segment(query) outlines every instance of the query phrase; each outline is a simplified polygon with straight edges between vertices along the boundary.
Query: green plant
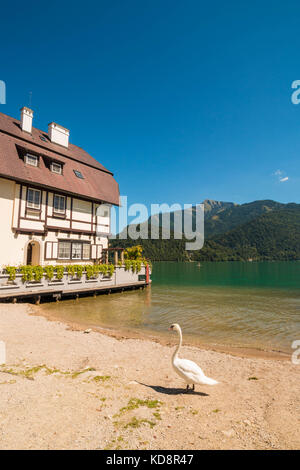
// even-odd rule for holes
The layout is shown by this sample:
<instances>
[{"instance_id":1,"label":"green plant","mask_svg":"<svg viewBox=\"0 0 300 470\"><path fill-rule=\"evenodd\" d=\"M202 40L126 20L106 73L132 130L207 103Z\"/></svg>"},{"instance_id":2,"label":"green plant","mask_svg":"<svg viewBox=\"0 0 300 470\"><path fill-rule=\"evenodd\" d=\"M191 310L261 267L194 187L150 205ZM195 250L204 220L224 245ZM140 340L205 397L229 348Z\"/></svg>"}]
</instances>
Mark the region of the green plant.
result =
<instances>
[{"instance_id":1,"label":"green plant","mask_svg":"<svg viewBox=\"0 0 300 470\"><path fill-rule=\"evenodd\" d=\"M83 265L76 265L76 269L77 277L80 278L82 277L83 272L85 268Z\"/></svg>"},{"instance_id":2,"label":"green plant","mask_svg":"<svg viewBox=\"0 0 300 470\"><path fill-rule=\"evenodd\" d=\"M124 252L124 257L126 261L128 259L133 260L140 260L142 259L142 255L143 249L141 245L135 245L137 246L128 247Z\"/></svg>"},{"instance_id":3,"label":"green plant","mask_svg":"<svg viewBox=\"0 0 300 470\"><path fill-rule=\"evenodd\" d=\"M67 271L68 275L73 276L71 277L75 277L76 271L76 265L68 265L67 267Z\"/></svg>"},{"instance_id":4,"label":"green plant","mask_svg":"<svg viewBox=\"0 0 300 470\"><path fill-rule=\"evenodd\" d=\"M115 266L111 264L109 265L108 266L108 273L110 276L110 278L113 274L115 270Z\"/></svg>"},{"instance_id":5,"label":"green plant","mask_svg":"<svg viewBox=\"0 0 300 470\"><path fill-rule=\"evenodd\" d=\"M20 269L20 271L22 275L22 281L25 282L29 282L33 280L33 267L31 266L21 266Z\"/></svg>"},{"instance_id":6,"label":"green plant","mask_svg":"<svg viewBox=\"0 0 300 470\"><path fill-rule=\"evenodd\" d=\"M135 245L137 246L128 247L124 252L124 258L125 270L128 271L131 269L132 271L137 273L141 271L142 265L147 266L147 265L152 266L148 260L144 257L142 255L143 251L143 247L140 245Z\"/></svg>"},{"instance_id":7,"label":"green plant","mask_svg":"<svg viewBox=\"0 0 300 470\"><path fill-rule=\"evenodd\" d=\"M125 270L128 271L130 270L131 266L131 260L124 259L126 260L124 262L125 266Z\"/></svg>"},{"instance_id":8,"label":"green plant","mask_svg":"<svg viewBox=\"0 0 300 470\"><path fill-rule=\"evenodd\" d=\"M54 266L49 265L44 267L44 272L46 273L46 277L48 280L52 280L54 276Z\"/></svg>"},{"instance_id":9,"label":"green plant","mask_svg":"<svg viewBox=\"0 0 300 470\"><path fill-rule=\"evenodd\" d=\"M85 268L85 266L81 265L68 265L67 268L68 275L71 275L72 277L76 277L74 276L77 275L77 278L81 279L84 270Z\"/></svg>"},{"instance_id":10,"label":"green plant","mask_svg":"<svg viewBox=\"0 0 300 470\"><path fill-rule=\"evenodd\" d=\"M99 272L98 267L98 265L87 265L85 266L86 274L87 279L89 279L97 276Z\"/></svg>"},{"instance_id":11,"label":"green plant","mask_svg":"<svg viewBox=\"0 0 300 470\"><path fill-rule=\"evenodd\" d=\"M146 267L146 265L143 259L139 260L131 259L125 259L124 263L125 265L125 269L126 271L130 271L130 269L133 273L137 273L141 271L142 265L143 263Z\"/></svg>"},{"instance_id":12,"label":"green plant","mask_svg":"<svg viewBox=\"0 0 300 470\"><path fill-rule=\"evenodd\" d=\"M115 266L112 264L101 264L99 265L98 266L99 272L101 273L105 276L109 275L111 277L113 274L115 270Z\"/></svg>"},{"instance_id":13,"label":"green plant","mask_svg":"<svg viewBox=\"0 0 300 470\"><path fill-rule=\"evenodd\" d=\"M59 265L55 266L55 268L56 276L58 280L62 279L64 274L65 268L65 266Z\"/></svg>"},{"instance_id":14,"label":"green plant","mask_svg":"<svg viewBox=\"0 0 300 470\"><path fill-rule=\"evenodd\" d=\"M33 281L40 282L43 276L44 270L42 266L37 265L33 266L28 265L24 266L20 266L20 271L22 275L22 281L24 282L28 282Z\"/></svg>"},{"instance_id":15,"label":"green plant","mask_svg":"<svg viewBox=\"0 0 300 470\"><path fill-rule=\"evenodd\" d=\"M6 266L5 269L8 275L9 275L9 279L10 281L14 281L16 277L16 274L17 268L13 266Z\"/></svg>"},{"instance_id":16,"label":"green plant","mask_svg":"<svg viewBox=\"0 0 300 470\"><path fill-rule=\"evenodd\" d=\"M43 276L44 270L42 266L37 265L32 267L33 277L34 275L34 280L38 282L41 281L41 280Z\"/></svg>"}]
</instances>

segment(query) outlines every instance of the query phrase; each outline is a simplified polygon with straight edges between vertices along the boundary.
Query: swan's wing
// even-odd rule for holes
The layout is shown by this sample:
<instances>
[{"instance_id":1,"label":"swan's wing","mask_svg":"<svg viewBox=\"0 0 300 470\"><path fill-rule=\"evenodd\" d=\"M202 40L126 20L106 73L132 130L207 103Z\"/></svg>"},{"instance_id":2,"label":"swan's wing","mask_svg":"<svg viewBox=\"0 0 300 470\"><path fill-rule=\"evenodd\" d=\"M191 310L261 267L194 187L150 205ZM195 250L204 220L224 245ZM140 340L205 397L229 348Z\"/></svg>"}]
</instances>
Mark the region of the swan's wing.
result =
<instances>
[{"instance_id":1,"label":"swan's wing","mask_svg":"<svg viewBox=\"0 0 300 470\"><path fill-rule=\"evenodd\" d=\"M201 368L194 362L190 360L187 359L177 358L175 364L183 373L188 374L192 374L199 377L205 377L205 375Z\"/></svg>"},{"instance_id":2,"label":"swan's wing","mask_svg":"<svg viewBox=\"0 0 300 470\"><path fill-rule=\"evenodd\" d=\"M200 383L210 385L214 385L218 383L216 380L210 378L205 376L204 372L202 370L195 362L185 359L177 358L174 364L181 373L182 374L186 377L191 380L192 383Z\"/></svg>"}]
</instances>

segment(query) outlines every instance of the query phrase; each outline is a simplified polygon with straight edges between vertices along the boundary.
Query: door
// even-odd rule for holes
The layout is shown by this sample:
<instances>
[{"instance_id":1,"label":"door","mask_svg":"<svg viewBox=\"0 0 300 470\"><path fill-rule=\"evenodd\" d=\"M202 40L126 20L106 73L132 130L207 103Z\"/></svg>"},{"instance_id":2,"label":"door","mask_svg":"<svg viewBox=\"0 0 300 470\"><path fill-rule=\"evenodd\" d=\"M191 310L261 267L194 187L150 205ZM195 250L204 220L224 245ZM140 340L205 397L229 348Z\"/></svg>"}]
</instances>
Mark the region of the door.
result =
<instances>
[{"instance_id":1,"label":"door","mask_svg":"<svg viewBox=\"0 0 300 470\"><path fill-rule=\"evenodd\" d=\"M27 260L26 264L29 265L39 265L40 263L40 246L39 242L35 241L33 241L29 243L27 247Z\"/></svg>"}]
</instances>

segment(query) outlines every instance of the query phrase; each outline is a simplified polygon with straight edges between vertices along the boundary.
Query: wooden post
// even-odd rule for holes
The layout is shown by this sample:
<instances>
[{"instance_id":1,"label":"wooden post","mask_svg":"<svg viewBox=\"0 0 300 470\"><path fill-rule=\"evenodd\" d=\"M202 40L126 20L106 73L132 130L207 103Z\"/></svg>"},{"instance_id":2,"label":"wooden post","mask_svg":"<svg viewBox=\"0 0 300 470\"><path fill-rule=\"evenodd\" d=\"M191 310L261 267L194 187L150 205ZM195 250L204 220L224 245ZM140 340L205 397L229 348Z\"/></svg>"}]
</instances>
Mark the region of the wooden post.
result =
<instances>
[{"instance_id":1,"label":"wooden post","mask_svg":"<svg viewBox=\"0 0 300 470\"><path fill-rule=\"evenodd\" d=\"M108 250L106 250L105 253L105 264L108 264L109 259L108 258Z\"/></svg>"},{"instance_id":2,"label":"wooden post","mask_svg":"<svg viewBox=\"0 0 300 470\"><path fill-rule=\"evenodd\" d=\"M122 250L121 253L121 262L123 266L124 264L124 250Z\"/></svg>"},{"instance_id":3,"label":"wooden post","mask_svg":"<svg viewBox=\"0 0 300 470\"><path fill-rule=\"evenodd\" d=\"M114 263L116 267L118 264L118 250L115 250L114 253Z\"/></svg>"}]
</instances>

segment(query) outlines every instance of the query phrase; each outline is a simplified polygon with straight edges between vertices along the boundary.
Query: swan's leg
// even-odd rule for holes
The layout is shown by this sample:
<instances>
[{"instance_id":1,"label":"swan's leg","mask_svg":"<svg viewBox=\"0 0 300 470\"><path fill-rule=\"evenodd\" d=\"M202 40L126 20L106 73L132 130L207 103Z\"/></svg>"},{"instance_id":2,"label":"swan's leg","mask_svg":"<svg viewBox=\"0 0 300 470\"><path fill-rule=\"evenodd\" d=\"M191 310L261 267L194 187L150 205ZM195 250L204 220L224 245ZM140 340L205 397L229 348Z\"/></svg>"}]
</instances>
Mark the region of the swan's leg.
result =
<instances>
[{"instance_id":1,"label":"swan's leg","mask_svg":"<svg viewBox=\"0 0 300 470\"><path fill-rule=\"evenodd\" d=\"M192 389L193 392L195 389L195 384L193 384Z\"/></svg>"},{"instance_id":2,"label":"swan's leg","mask_svg":"<svg viewBox=\"0 0 300 470\"><path fill-rule=\"evenodd\" d=\"M186 388L186 392L190 391L189 390L189 384L187 384Z\"/></svg>"}]
</instances>

